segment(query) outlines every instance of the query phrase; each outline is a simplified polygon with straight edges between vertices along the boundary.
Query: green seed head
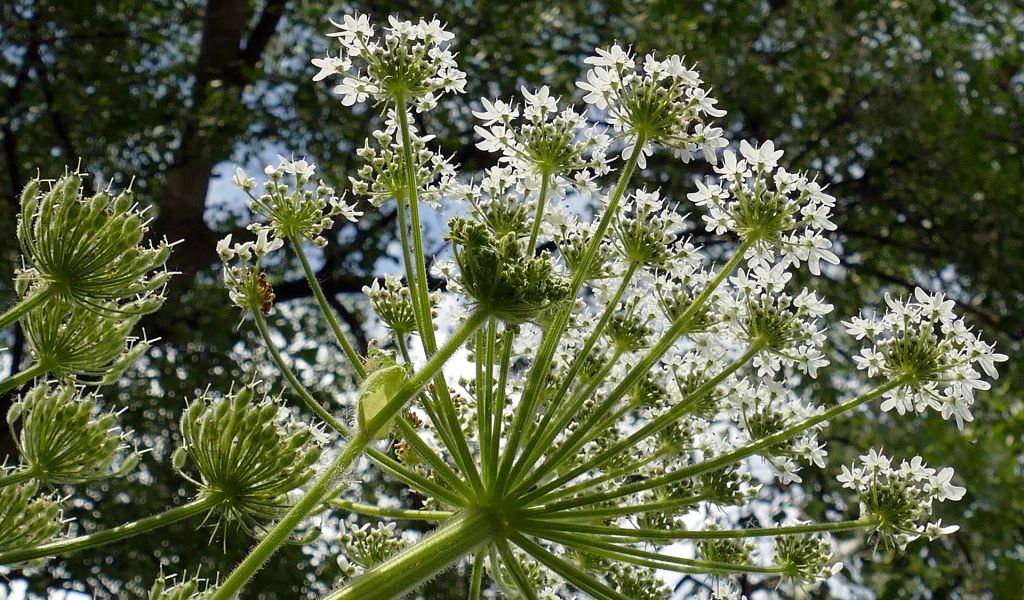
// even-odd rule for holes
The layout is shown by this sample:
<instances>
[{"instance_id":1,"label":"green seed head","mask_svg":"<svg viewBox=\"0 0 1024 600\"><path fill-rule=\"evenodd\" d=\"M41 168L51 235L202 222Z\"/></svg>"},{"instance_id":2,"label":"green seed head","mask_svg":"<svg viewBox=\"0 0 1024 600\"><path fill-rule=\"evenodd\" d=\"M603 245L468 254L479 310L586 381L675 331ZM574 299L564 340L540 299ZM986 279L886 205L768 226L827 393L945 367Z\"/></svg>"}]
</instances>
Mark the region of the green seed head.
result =
<instances>
[{"instance_id":1,"label":"green seed head","mask_svg":"<svg viewBox=\"0 0 1024 600\"><path fill-rule=\"evenodd\" d=\"M90 197L84 197L79 173L70 173L47 186L38 180L31 181L23 191L18 228L18 237L28 269L35 273L41 285L53 290L63 300L93 311L109 314L144 314L136 311L151 311L163 301L162 290L169 276L164 267L172 246L166 240L154 245L141 243L148 229L144 211L138 209L129 190L113 197L107 190Z\"/></svg>"},{"instance_id":2,"label":"green seed head","mask_svg":"<svg viewBox=\"0 0 1024 600\"><path fill-rule=\"evenodd\" d=\"M20 424L20 431L15 434L15 440L21 457L27 468L33 470L39 480L54 484L75 484L121 476L136 465L139 457L136 452L126 452L125 433L117 426L115 414L99 412L99 398L94 394L84 395L74 385L40 383L28 391L8 412L8 421L13 433Z\"/></svg>"},{"instance_id":3,"label":"green seed head","mask_svg":"<svg viewBox=\"0 0 1024 600\"><path fill-rule=\"evenodd\" d=\"M250 532L282 515L291 504L289 494L303 485L312 477L320 452L314 433L305 425L294 422L278 401L264 396L257 399L253 383L228 396L214 399L202 395L191 403L184 413L181 422L181 430L184 442L174 457L174 465L182 470L188 462L198 474L195 478L182 474L200 488L200 497L211 497L218 501L221 520L218 527L233 523Z\"/></svg>"}]
</instances>

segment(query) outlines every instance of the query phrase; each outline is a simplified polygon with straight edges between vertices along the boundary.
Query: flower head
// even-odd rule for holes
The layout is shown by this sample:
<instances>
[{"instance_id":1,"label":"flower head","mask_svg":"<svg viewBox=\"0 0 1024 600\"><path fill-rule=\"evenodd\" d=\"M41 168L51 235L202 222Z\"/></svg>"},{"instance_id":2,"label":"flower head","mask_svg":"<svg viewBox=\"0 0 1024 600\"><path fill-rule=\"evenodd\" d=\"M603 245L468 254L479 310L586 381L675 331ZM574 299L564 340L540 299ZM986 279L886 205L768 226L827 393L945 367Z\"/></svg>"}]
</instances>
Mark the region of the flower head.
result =
<instances>
[{"instance_id":1,"label":"flower head","mask_svg":"<svg viewBox=\"0 0 1024 600\"><path fill-rule=\"evenodd\" d=\"M7 418L13 432L19 423L21 429L14 438L25 467L35 473L37 479L53 484L75 484L121 476L134 467L139 458L136 452L127 452L126 433L117 426L117 416L112 413L101 413L98 406L99 398L94 394L84 395L72 385L40 383L29 390L9 411Z\"/></svg>"},{"instance_id":2,"label":"flower head","mask_svg":"<svg viewBox=\"0 0 1024 600\"><path fill-rule=\"evenodd\" d=\"M881 408L886 411L895 409L900 415L910 411L923 412L929 408L938 411L945 419L955 418L960 428L973 419L970 409L974 402L974 390L988 390L991 384L984 377L997 378L995 363L1006 361L1008 356L995 352L994 346L985 342L952 312L953 302L940 293L931 294L917 287L913 297L901 301L886 295L887 312L877 317L855 317L844 324L848 333L869 342L854 359L859 369L866 371L868 376L882 375L898 384L887 392Z\"/></svg>"},{"instance_id":3,"label":"flower head","mask_svg":"<svg viewBox=\"0 0 1024 600\"><path fill-rule=\"evenodd\" d=\"M333 75L342 76L341 83L334 88L335 93L341 95L343 105L350 106L371 97L380 102L413 102L421 111L434 107L439 94L446 92L464 92L465 74L457 68L453 53L449 49L449 42L453 37L437 19L415 23L400 20L393 16L389 17L389 27L383 28L384 34L378 37L366 14L358 14L344 16L341 22L330 21L339 30L326 35L339 39L341 46L340 56L313 60L313 64L320 69L313 80L321 80Z\"/></svg>"},{"instance_id":4,"label":"flower head","mask_svg":"<svg viewBox=\"0 0 1024 600\"><path fill-rule=\"evenodd\" d=\"M957 531L957 527L942 527L940 522L928 523L934 503L949 500L958 501L964 496L965 489L952 484L953 469L945 468L938 472L924 465L919 456L908 462L904 460L898 469L892 465L892 461L874 450L860 457L860 465L844 466L841 474L837 479L843 486L859 492L861 516L874 521L873 529L881 541L887 545L903 548L910 542L924 535L931 538Z\"/></svg>"},{"instance_id":5,"label":"flower head","mask_svg":"<svg viewBox=\"0 0 1024 600\"><path fill-rule=\"evenodd\" d=\"M587 93L584 100L600 110L607 112L607 119L615 131L627 140L624 156L630 155L637 141L642 140L637 163L642 169L645 165L645 157L651 154L655 146L666 147L686 163L700 152L714 164L717 150L722 144L722 129L703 127L705 118L723 116L725 112L715 107L717 101L704 89L699 74L694 70L683 65L683 57L674 54L661 61L652 54L646 55L641 69L631 52L615 44L607 49L597 48L597 55L584 60L593 67L586 73L586 80L577 82L577 86Z\"/></svg>"},{"instance_id":6,"label":"flower head","mask_svg":"<svg viewBox=\"0 0 1024 600\"><path fill-rule=\"evenodd\" d=\"M18 226L18 237L29 273L44 288L62 299L87 309L108 314L131 314L143 308L150 311L162 302L162 289L171 275L164 267L173 246L165 240L155 245L141 242L148 230L146 212L139 209L129 190L114 196L106 189L87 199L83 194L81 173L70 173L54 182L44 192L41 180L32 180L23 191Z\"/></svg>"}]
</instances>

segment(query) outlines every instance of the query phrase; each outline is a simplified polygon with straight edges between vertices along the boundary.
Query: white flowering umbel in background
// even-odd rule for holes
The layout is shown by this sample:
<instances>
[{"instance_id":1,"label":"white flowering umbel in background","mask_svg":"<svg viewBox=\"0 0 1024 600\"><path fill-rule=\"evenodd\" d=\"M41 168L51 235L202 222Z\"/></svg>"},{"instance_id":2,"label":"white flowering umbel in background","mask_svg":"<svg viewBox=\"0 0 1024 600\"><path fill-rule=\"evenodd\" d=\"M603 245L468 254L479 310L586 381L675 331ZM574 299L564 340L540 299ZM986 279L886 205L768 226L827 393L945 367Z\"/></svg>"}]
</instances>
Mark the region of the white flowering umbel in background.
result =
<instances>
[{"instance_id":1,"label":"white flowering umbel in background","mask_svg":"<svg viewBox=\"0 0 1024 600\"><path fill-rule=\"evenodd\" d=\"M248 557L214 586L154 584L153 598L232 598L305 520L328 510L377 518L437 521L437 530L410 544L394 524L346 528L338 540L343 576L328 597L334 600L397 599L460 561L471 565L470 598L479 599L486 585L514 598L660 599L670 595L659 570L718 577L722 594L735 573L774 579L785 585L821 582L837 570L830 534L861 529L892 547L953 530L929 519L933 503L962 497L950 469L932 470L916 457L898 467L872 450L858 466L844 468L840 483L858 493L860 513L846 522L784 522L767 528L685 527L683 518L715 507L742 506L763 494L746 469L747 458L766 459L781 482L799 481L801 463L825 464L824 427L831 418L874 400L901 413L932 408L962 424L1000 356L952 314L949 300L920 290L908 301L889 300L886 314L849 320L847 331L870 344L855 360L868 377L863 393L836 406L818 406L793 390L802 377L816 378L828 365L823 348L832 308L811 291L790 285L796 268L818 275L821 261L839 263L827 235L834 200L808 174L787 172L773 143L739 142L737 155L709 119L724 116L694 70L679 56L639 58L619 46L599 50L580 85L587 107L562 107L548 88L522 91L523 101L482 100L475 114L481 149L496 154L497 165L471 184L411 124L410 110L431 111L443 93L461 92L465 81L440 23L397 21L380 31L363 15L348 15L337 25L338 55L315 59L317 81L333 77L345 106L372 100L385 124L358 152L365 163L351 179L353 194L397 213L405 278L390 275L363 288L389 334L367 358L358 355L335 317L304 252L340 219L355 221L361 214L315 177L314 165L281 157L257 195L255 180L239 169L234 182L249 194L255 240L217 245L231 299L254 324L293 392L319 421L313 426L292 422L274 399L256 400L253 384L223 398L199 398L185 412L175 465L198 489L194 502L115 530L13 550L0 538L0 563L11 563L110 542L197 513L215 511L222 535L239 526L259 539ZM274 309L273 278L262 270L263 259L287 246L297 256L325 318L361 384L355 414L346 424L304 387L274 344L264 317ZM637 185L647 157L660 150L714 164L715 177L698 183L688 199L701 213L709 231L735 243L732 252L706 253L684 239L686 206ZM344 479L356 459L364 453L375 466L428 499L422 511L361 503ZM457 213L445 231L453 260L435 264L434 275L445 280L445 295L429 288L420 203ZM463 347L475 369L458 381L443 367ZM46 497L32 506L24 493L25 523L52 522ZM596 213L587 219L556 201L573 196L590 198ZM446 294L456 316L449 329L434 323ZM1 518L0 535L25 526ZM616 182L601 186L611 171L621 149ZM668 551L688 541L697 556ZM325 443L329 461L313 472ZM609 127L593 128L586 117L603 119ZM11 472L8 485L31 478Z\"/></svg>"}]
</instances>

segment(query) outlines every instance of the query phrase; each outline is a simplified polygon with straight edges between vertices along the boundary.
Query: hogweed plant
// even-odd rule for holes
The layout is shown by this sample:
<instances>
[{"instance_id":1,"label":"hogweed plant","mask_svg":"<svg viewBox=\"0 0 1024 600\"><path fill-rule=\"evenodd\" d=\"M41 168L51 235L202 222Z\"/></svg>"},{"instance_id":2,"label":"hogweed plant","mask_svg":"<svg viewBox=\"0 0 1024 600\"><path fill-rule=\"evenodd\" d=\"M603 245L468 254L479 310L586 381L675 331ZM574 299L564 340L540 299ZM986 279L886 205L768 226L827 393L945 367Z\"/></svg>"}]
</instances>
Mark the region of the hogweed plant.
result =
<instances>
[{"instance_id":1,"label":"hogweed plant","mask_svg":"<svg viewBox=\"0 0 1024 600\"><path fill-rule=\"evenodd\" d=\"M363 526L348 518L333 543L343 575L326 597L335 600L398 599L458 563L469 566L471 599L489 589L508 597L631 600L668 597L664 573L704 574L718 597L738 595L729 578L743 574L787 585L816 584L840 568L831 536L857 532L891 548L956 530L929 519L934 503L962 497L951 469L931 469L916 457L899 463L872 450L837 479L859 507L848 521L786 521L761 528L737 528L713 508L747 506L767 495L751 476L751 461L763 460L780 483L799 482L801 464L826 465L824 437L829 420L871 402L901 414L934 410L964 427L977 391L988 389L997 362L1006 360L953 313L953 302L923 290L841 323L864 346L853 362L865 375L858 394L835 406L817 406L799 384L823 374L832 308L811 290L794 287L793 272L839 263L829 240L834 199L808 174L787 171L773 142L731 144L711 119L724 116L699 74L680 57L638 56L616 44L585 60L584 107L565 106L547 87L523 91L519 100L482 100L474 112L479 149L495 154L495 165L475 178L461 174L413 122L414 113L435 110L440 96L464 91L447 30L435 20L374 26L365 15L348 15L335 25L336 53L312 61L346 106L370 102L383 124L357 153L364 163L351 178L352 197L396 214L404 272L368 282L364 293L388 335L360 357L331 309L305 251L329 243L324 233L363 214L317 177L313 163L282 158L266 168L262 185L239 168L233 180L250 198L253 240L218 243L226 288L246 327L253 325L310 422L252 380L224 393L207 391L185 407L173 466L196 490L190 503L111 529L65 538L55 486L122 475L138 455L100 396L81 387L113 382L147 346L130 338L137 319L160 305L170 244L143 245L147 222L128 194L83 197L78 173L26 187L18 230L26 264L16 280L21 300L0 322L22 321L32 353L32 364L0 385L6 391L36 379L8 414L21 458L0 477L0 564L11 565L110 543L187 518L200 518L223 543L240 532L257 540L238 567L205 585L196 579L154 582L151 598L234 598L282 544L316 538L323 513L366 516ZM262 269L268 255L293 253L360 387L350 414L323 403L298 378L274 342L266 318L275 308L273 276ZM710 163L714 170L686 199L670 200L643 186L641 170L655 151ZM350 491L356 458L362 457L425 499L422 509L364 504ZM451 252L437 261L425 252L424 206L453 215L444 234ZM730 243L713 252L688 242L689 209L699 213L708 232ZM412 542L395 525L405 519L432 523L435 529ZM453 368L457 353L469 366Z\"/></svg>"}]
</instances>

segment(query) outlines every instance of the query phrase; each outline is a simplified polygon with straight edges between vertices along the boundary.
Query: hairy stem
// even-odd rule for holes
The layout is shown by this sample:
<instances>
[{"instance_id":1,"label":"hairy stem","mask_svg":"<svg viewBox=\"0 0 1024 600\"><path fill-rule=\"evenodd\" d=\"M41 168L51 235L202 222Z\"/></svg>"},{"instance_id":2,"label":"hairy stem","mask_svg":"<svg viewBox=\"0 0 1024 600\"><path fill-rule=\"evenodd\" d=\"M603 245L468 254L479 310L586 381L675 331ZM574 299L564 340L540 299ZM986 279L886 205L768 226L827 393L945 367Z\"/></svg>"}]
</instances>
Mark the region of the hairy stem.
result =
<instances>
[{"instance_id":1,"label":"hairy stem","mask_svg":"<svg viewBox=\"0 0 1024 600\"><path fill-rule=\"evenodd\" d=\"M492 538L496 533L492 516L487 512L471 509L457 515L438 529L413 545L346 584L340 589L326 596L324 600L366 600L370 598L386 599L399 597L442 572Z\"/></svg>"},{"instance_id":2,"label":"hairy stem","mask_svg":"<svg viewBox=\"0 0 1024 600\"><path fill-rule=\"evenodd\" d=\"M358 375L358 379L364 379L367 373L360 357L345 335L317 279L316 274L311 267L299 240L295 235L289 235L288 238L294 251L298 257L310 287L335 337Z\"/></svg>"},{"instance_id":3,"label":"hairy stem","mask_svg":"<svg viewBox=\"0 0 1024 600\"><path fill-rule=\"evenodd\" d=\"M51 286L47 285L38 289L22 299L16 304L0 316L0 328L4 328L10 325L35 308L43 303L54 295L56 290Z\"/></svg>"},{"instance_id":4,"label":"hairy stem","mask_svg":"<svg viewBox=\"0 0 1024 600\"><path fill-rule=\"evenodd\" d=\"M385 508L337 499L333 499L328 503L335 507L364 515L382 518L433 521L449 521L455 513L448 511L438 511L392 508Z\"/></svg>"},{"instance_id":5,"label":"hairy stem","mask_svg":"<svg viewBox=\"0 0 1024 600\"><path fill-rule=\"evenodd\" d=\"M60 555L107 544L128 538L169 525L182 520L208 511L214 508L220 503L220 499L214 496L206 496L170 510L109 529L70 539L51 542L33 548L0 553L0 565L8 565L45 557Z\"/></svg>"},{"instance_id":6,"label":"hairy stem","mask_svg":"<svg viewBox=\"0 0 1024 600\"><path fill-rule=\"evenodd\" d=\"M25 369L0 382L0 394L3 394L22 385L31 380L46 373L48 369L40 363L34 363Z\"/></svg>"}]
</instances>

